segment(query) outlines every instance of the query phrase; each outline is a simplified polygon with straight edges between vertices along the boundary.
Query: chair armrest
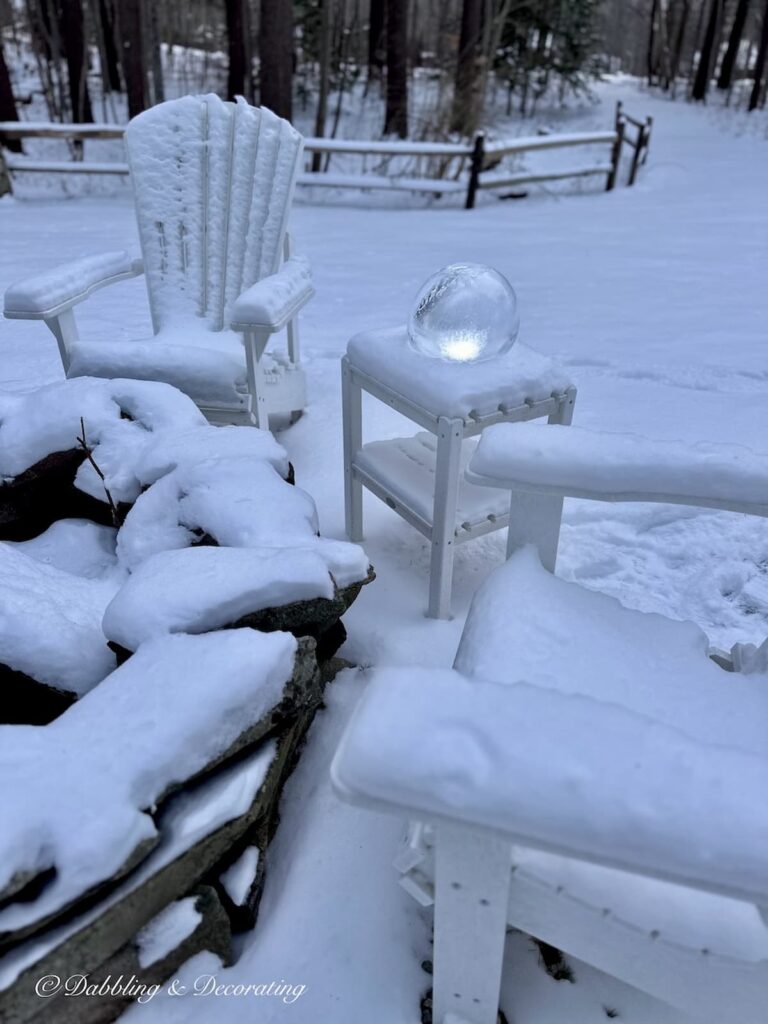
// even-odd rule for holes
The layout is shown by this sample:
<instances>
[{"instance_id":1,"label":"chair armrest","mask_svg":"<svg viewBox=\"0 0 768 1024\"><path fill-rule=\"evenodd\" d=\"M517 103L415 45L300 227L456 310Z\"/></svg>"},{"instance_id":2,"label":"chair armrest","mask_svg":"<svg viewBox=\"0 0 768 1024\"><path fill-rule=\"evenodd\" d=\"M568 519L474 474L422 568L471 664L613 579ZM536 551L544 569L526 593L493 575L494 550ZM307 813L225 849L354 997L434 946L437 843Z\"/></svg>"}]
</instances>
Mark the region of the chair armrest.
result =
<instances>
[{"instance_id":1,"label":"chair armrest","mask_svg":"<svg viewBox=\"0 0 768 1024\"><path fill-rule=\"evenodd\" d=\"M115 251L82 258L11 284L5 292L4 316L11 319L50 319L64 312L85 299L96 290L118 281L134 277L144 272L141 258L131 257L126 251Z\"/></svg>"},{"instance_id":2,"label":"chair armrest","mask_svg":"<svg viewBox=\"0 0 768 1024\"><path fill-rule=\"evenodd\" d=\"M290 257L277 272L256 283L240 295L233 306L231 328L240 332L259 330L274 333L281 330L299 311L315 293L308 261L301 257Z\"/></svg>"},{"instance_id":3,"label":"chair armrest","mask_svg":"<svg viewBox=\"0 0 768 1024\"><path fill-rule=\"evenodd\" d=\"M768 456L737 444L705 443L690 444L673 440L652 440L639 435L601 432L580 428L529 422L500 424L486 428L465 474L471 482L481 485L614 502L633 501L675 503L768 515Z\"/></svg>"},{"instance_id":4,"label":"chair armrest","mask_svg":"<svg viewBox=\"0 0 768 1024\"><path fill-rule=\"evenodd\" d=\"M768 811L755 795L768 786L768 758L733 747L697 740L685 733L615 704L519 682L505 685L469 678L453 670L417 668L378 669L349 722L330 770L335 790L346 801L438 824L445 821L504 835L511 843L546 850L590 862L753 900L762 905L768 904Z\"/></svg>"}]
</instances>

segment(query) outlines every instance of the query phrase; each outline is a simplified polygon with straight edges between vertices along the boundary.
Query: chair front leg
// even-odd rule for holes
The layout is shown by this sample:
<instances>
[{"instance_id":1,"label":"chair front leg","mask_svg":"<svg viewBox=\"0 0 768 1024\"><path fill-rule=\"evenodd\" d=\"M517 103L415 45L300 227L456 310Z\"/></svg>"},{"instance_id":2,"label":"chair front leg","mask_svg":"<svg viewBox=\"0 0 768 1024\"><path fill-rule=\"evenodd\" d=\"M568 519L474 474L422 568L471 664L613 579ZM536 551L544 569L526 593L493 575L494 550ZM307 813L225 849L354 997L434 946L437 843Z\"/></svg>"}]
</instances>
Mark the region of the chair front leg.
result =
<instances>
[{"instance_id":1,"label":"chair front leg","mask_svg":"<svg viewBox=\"0 0 768 1024\"><path fill-rule=\"evenodd\" d=\"M433 983L433 1024L443 1024L449 1013L469 1024L496 1024L505 944L512 852L509 841L487 833L445 824L435 829L435 895Z\"/></svg>"},{"instance_id":2,"label":"chair front leg","mask_svg":"<svg viewBox=\"0 0 768 1024\"><path fill-rule=\"evenodd\" d=\"M258 427L265 430L269 429L268 411L265 392L266 388L263 370L260 360L266 346L269 335L268 332L253 332L244 333L243 339L245 348L247 377L250 396L250 411L254 416Z\"/></svg>"},{"instance_id":3,"label":"chair front leg","mask_svg":"<svg viewBox=\"0 0 768 1024\"><path fill-rule=\"evenodd\" d=\"M292 366L297 366L300 362L299 318L297 314L287 325L287 347L288 357Z\"/></svg>"},{"instance_id":4,"label":"chair front leg","mask_svg":"<svg viewBox=\"0 0 768 1024\"><path fill-rule=\"evenodd\" d=\"M70 353L70 346L76 343L79 339L74 310L72 307L55 316L44 320L46 325L56 338L65 375L68 375L71 358Z\"/></svg>"}]
</instances>

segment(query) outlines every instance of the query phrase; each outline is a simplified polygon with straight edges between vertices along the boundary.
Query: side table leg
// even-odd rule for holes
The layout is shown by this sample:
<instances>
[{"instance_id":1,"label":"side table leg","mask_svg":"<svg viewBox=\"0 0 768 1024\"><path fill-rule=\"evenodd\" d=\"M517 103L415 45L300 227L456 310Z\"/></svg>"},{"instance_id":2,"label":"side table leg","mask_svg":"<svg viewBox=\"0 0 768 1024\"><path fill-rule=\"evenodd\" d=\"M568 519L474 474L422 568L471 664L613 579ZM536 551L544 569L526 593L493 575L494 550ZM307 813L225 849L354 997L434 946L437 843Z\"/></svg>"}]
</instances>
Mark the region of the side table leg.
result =
<instances>
[{"instance_id":1,"label":"side table leg","mask_svg":"<svg viewBox=\"0 0 768 1024\"><path fill-rule=\"evenodd\" d=\"M443 619L450 617L450 610L455 540L455 526L459 479L459 471L464 424L461 419L439 419L432 534L428 617Z\"/></svg>"},{"instance_id":2,"label":"side table leg","mask_svg":"<svg viewBox=\"0 0 768 1024\"><path fill-rule=\"evenodd\" d=\"M351 541L361 541L363 537L363 525L362 484L354 477L353 468L355 457L362 447L362 394L360 386L353 379L346 356L342 361L342 397L345 506L345 527L347 535Z\"/></svg>"}]
</instances>

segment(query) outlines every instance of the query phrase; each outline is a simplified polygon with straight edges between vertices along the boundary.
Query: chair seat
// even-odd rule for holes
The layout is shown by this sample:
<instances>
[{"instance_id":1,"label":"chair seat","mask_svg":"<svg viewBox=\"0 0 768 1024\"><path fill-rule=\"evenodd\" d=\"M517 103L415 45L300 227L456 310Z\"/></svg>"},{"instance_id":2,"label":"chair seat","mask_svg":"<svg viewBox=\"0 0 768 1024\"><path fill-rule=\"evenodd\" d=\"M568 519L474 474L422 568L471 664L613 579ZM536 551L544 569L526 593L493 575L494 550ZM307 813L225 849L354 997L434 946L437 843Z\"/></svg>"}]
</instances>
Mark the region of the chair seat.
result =
<instances>
[{"instance_id":1,"label":"chair seat","mask_svg":"<svg viewBox=\"0 0 768 1024\"><path fill-rule=\"evenodd\" d=\"M699 742L728 745L763 757L768 754L765 725L768 716L768 681L764 674L727 673L709 658L709 641L696 624L668 619L662 615L625 608L616 599L553 576L542 567L533 548L521 551L489 576L474 597L454 663L457 670L467 676L502 683L512 683L522 679L533 686L583 696L614 705L680 731Z\"/></svg>"},{"instance_id":2,"label":"chair seat","mask_svg":"<svg viewBox=\"0 0 768 1024\"><path fill-rule=\"evenodd\" d=\"M161 381L179 388L199 405L228 406L245 409L248 405L245 352L239 336L231 332L215 332L193 325L191 329L162 332L157 337L132 341L106 342L80 341L72 345L68 377L88 376L112 378L117 377Z\"/></svg>"}]
</instances>

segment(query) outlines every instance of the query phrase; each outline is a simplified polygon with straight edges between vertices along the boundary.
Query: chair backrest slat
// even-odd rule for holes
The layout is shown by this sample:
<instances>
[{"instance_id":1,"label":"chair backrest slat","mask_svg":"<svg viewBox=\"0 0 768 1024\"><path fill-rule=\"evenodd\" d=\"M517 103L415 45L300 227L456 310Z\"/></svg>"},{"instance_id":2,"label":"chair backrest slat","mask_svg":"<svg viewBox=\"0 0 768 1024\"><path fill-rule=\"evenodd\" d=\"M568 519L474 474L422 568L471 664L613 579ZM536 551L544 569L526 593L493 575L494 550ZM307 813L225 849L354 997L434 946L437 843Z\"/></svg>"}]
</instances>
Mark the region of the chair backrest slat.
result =
<instances>
[{"instance_id":1,"label":"chair backrest slat","mask_svg":"<svg viewBox=\"0 0 768 1024\"><path fill-rule=\"evenodd\" d=\"M127 129L126 140L154 328L156 332L185 318L202 317L207 328L217 332L228 325L232 304L243 290L278 268L302 146L301 136L288 123L267 110L251 107L243 99L228 104L213 95L185 97L159 105L134 118Z\"/></svg>"}]
</instances>

